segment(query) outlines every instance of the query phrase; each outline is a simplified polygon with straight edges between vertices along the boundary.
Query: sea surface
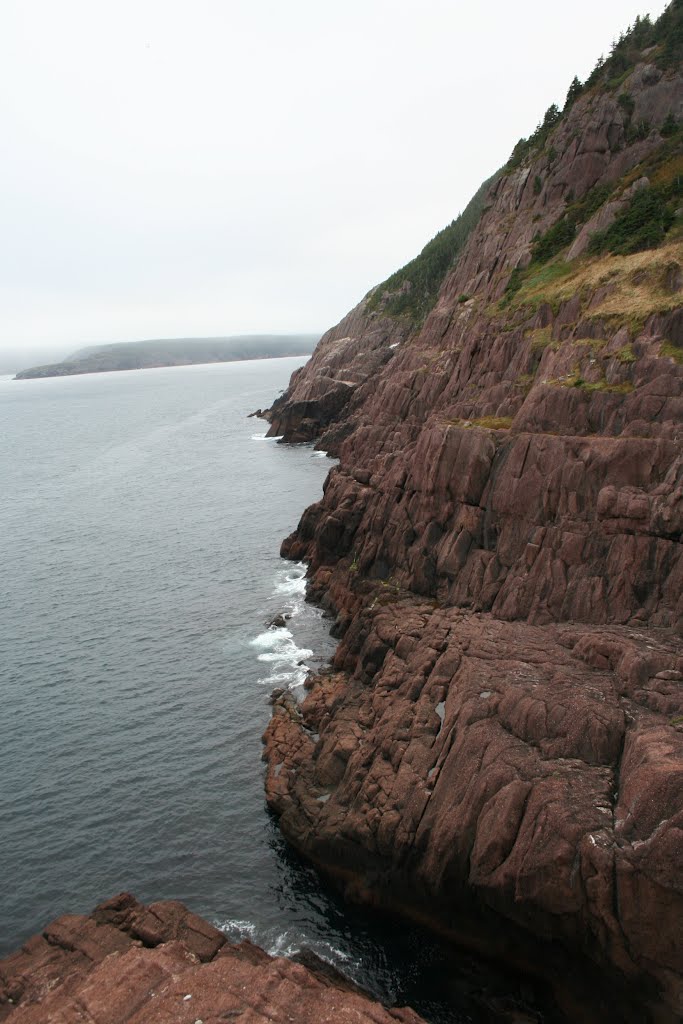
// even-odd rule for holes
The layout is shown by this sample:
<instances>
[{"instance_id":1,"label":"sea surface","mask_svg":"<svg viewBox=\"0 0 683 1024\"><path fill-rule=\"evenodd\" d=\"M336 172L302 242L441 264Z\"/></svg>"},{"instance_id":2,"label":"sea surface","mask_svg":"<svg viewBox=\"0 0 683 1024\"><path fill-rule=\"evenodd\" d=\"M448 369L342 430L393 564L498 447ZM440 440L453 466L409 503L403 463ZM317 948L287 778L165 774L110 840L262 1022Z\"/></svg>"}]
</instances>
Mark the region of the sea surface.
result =
<instances>
[{"instance_id":1,"label":"sea surface","mask_svg":"<svg viewBox=\"0 0 683 1024\"><path fill-rule=\"evenodd\" d=\"M291 358L20 381L0 377L0 955L5 955L59 914L86 912L118 891L131 890L141 901L178 898L236 938L248 937L275 954L311 949L387 1002L413 1005L435 1022L491 1021L511 1003L505 981L465 956L453 967L453 952L412 927L346 905L333 888L288 850L264 804L261 736L269 717L268 697L274 686L300 690L306 673L331 657L329 625L305 599L304 566L279 559L280 540L294 529L304 508L319 497L331 461L322 453L265 439L266 424L247 415L271 403L303 359ZM285 630L266 627L280 612L292 615Z\"/></svg>"}]
</instances>

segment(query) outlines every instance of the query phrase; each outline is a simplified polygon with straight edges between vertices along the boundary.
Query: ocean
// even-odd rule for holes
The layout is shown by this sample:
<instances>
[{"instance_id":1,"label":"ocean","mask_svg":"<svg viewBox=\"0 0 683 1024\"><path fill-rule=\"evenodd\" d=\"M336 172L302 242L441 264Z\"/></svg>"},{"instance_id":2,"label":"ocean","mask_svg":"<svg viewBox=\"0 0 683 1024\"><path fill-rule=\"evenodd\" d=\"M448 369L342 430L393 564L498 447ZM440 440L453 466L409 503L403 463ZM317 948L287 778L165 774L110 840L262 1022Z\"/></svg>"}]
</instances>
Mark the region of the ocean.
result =
<instances>
[{"instance_id":1,"label":"ocean","mask_svg":"<svg viewBox=\"0 0 683 1024\"><path fill-rule=\"evenodd\" d=\"M453 966L453 953L419 930L345 904L335 890L288 849L264 803L261 736L269 718L268 696L275 686L301 691L307 671L327 662L335 647L320 612L305 601L305 565L281 561L278 548L307 505L319 498L331 460L309 446L287 447L265 437L266 424L247 415L271 403L303 359L287 358L22 381L0 377L0 688L0 955L5 955L59 914L88 912L99 902L125 889L144 901L177 898L236 938L248 937L276 955L311 949L388 1003L413 1005L434 1022L488 1020L475 1007L507 1005L507 984L468 956ZM274 615L291 614L286 628L267 628Z\"/></svg>"}]
</instances>

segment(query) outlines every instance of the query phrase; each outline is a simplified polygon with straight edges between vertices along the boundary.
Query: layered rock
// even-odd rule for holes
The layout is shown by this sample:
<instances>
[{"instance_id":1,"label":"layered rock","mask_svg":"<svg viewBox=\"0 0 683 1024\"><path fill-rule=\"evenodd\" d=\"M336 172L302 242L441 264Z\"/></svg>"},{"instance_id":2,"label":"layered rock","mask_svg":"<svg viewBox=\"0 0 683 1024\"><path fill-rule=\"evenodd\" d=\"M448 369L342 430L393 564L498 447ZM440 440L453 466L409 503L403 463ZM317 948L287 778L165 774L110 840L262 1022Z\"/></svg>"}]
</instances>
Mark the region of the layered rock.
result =
<instances>
[{"instance_id":1,"label":"layered rock","mask_svg":"<svg viewBox=\"0 0 683 1024\"><path fill-rule=\"evenodd\" d=\"M323 964L305 966L287 959L273 958L248 941L232 946L221 932L177 902L165 901L145 907L125 893L97 907L90 916L72 915L59 918L0 964L0 1020L18 1024L192 1024L229 1020L288 1022L293 1020L315 1024L323 1021L376 1024L420 1024L421 1019L411 1010L386 1010Z\"/></svg>"},{"instance_id":2,"label":"layered rock","mask_svg":"<svg viewBox=\"0 0 683 1024\"><path fill-rule=\"evenodd\" d=\"M527 164L500 176L490 190L488 206L423 324L393 320L368 298L330 335L270 413L274 431L290 441L314 439L341 460L328 476L322 501L307 510L282 554L310 562L311 595L337 614L335 672L315 678L302 708L282 697L266 734L267 797L289 839L320 866L344 880L350 895L425 919L460 941L562 978L562 962L575 957L588 987L572 1009L580 984L560 993L570 1019L612 1019L601 1002L601 981L625 995L618 1019L673 1021L683 1017L683 707L683 247L679 228L659 248L627 255L591 257L584 246L592 231L609 226L634 194L667 174L681 155L655 128L632 139L626 119L636 115L654 126L682 110L683 76L642 62L620 85L633 105L628 115L616 92L597 89L581 97ZM534 239L598 186L602 204L548 269L531 264ZM346 378L353 384L335 412L324 402Z\"/></svg>"},{"instance_id":3,"label":"layered rock","mask_svg":"<svg viewBox=\"0 0 683 1024\"><path fill-rule=\"evenodd\" d=\"M336 326L323 336L309 362L293 374L287 392L262 414L271 424L267 436L284 436L290 442L305 442L313 440L326 428L337 422L361 384L384 366L391 356L393 349L410 333L407 325L402 327L389 318L366 318L363 302Z\"/></svg>"},{"instance_id":4,"label":"layered rock","mask_svg":"<svg viewBox=\"0 0 683 1024\"><path fill-rule=\"evenodd\" d=\"M675 1006L680 996L680 853L683 836L683 727L670 724L682 711L683 654L667 632L569 625L530 626L378 592L353 622L335 655L339 672L316 679L301 710L281 699L266 735L269 766L267 794L288 839L322 866L346 879L351 896L424 918L456 939L529 969L555 970L560 989L566 975L556 967L571 951L633 979L655 971ZM601 983L583 966L586 983L581 1019L601 1019ZM533 937L547 942L539 955ZM562 956L552 949L560 941L566 949ZM640 1003L632 1019L643 1019ZM557 995L567 1006L567 991Z\"/></svg>"}]
</instances>

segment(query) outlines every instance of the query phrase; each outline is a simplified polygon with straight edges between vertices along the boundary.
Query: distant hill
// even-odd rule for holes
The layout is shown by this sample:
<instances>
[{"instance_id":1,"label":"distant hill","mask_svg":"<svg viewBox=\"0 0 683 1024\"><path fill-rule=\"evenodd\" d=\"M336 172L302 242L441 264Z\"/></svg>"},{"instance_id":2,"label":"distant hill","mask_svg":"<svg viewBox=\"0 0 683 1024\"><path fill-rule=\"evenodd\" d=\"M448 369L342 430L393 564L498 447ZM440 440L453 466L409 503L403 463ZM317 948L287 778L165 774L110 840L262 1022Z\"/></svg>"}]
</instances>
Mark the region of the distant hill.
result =
<instances>
[{"instance_id":1,"label":"distant hill","mask_svg":"<svg viewBox=\"0 0 683 1024\"><path fill-rule=\"evenodd\" d=\"M309 334L292 335L240 335L221 338L200 338L162 339L91 346L79 350L60 362L28 368L17 373L15 379L30 379L101 372L279 357L311 354L320 336Z\"/></svg>"}]
</instances>

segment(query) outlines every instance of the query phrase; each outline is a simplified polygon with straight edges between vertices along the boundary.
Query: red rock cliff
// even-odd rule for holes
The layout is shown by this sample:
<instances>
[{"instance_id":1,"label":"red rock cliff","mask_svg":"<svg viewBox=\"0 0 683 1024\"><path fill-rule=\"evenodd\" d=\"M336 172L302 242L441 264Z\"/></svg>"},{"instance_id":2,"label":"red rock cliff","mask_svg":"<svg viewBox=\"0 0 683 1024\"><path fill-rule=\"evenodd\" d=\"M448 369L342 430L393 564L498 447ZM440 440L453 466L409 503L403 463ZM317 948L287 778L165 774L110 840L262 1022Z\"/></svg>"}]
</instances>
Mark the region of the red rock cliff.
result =
<instances>
[{"instance_id":1,"label":"red rock cliff","mask_svg":"<svg viewBox=\"0 0 683 1024\"><path fill-rule=\"evenodd\" d=\"M327 870L345 879L351 895L422 917L461 941L563 978L568 957L575 957L589 990L577 1010L579 980L560 986L570 1019L609 1019L590 978L621 982L628 994L618 1019L671 1021L683 1018L683 308L683 231L678 210L646 246L590 242L598 232L633 231L631 212L675 193L683 168L681 63L660 65L658 48L649 48L615 86L602 79L586 90L537 145L493 183L483 213L423 323L391 316L391 293L373 292L326 337L270 413L271 431L290 441L313 440L339 457L320 502L307 510L282 554L310 561L311 594L337 614L335 670L314 680L302 708L281 699L266 734L267 796L289 840Z\"/></svg>"}]
</instances>

